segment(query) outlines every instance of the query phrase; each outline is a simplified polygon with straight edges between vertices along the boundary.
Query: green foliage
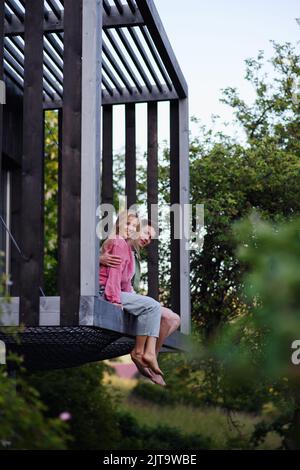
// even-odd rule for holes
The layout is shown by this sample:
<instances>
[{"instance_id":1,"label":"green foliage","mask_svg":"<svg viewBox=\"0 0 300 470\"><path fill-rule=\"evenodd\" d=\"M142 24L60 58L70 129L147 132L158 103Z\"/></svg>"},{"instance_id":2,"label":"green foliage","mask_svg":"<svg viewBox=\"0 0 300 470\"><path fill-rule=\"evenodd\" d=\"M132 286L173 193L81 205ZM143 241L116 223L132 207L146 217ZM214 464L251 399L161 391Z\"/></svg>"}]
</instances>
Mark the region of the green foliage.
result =
<instances>
[{"instance_id":1,"label":"green foliage","mask_svg":"<svg viewBox=\"0 0 300 470\"><path fill-rule=\"evenodd\" d=\"M255 398L251 403L257 403L264 416L263 422L259 424L253 437L253 443L258 442L271 430L275 430L285 437L285 446L290 441L299 449L300 435L298 414L300 409L299 392L300 378L299 367L293 365L291 359L292 351L291 346L300 331L300 274L299 270L300 254L300 218L284 224L266 224L255 214L234 226L234 232L239 242L237 253L240 260L246 267L243 283L244 298L247 304L247 311L219 330L208 347L202 349L202 358L213 361L214 372L211 377L213 387L218 380L219 388L225 399L224 404L229 407L240 402L243 406L243 396L245 388L248 395L252 393ZM207 381L211 381L208 374Z\"/></svg>"},{"instance_id":2,"label":"green foliage","mask_svg":"<svg viewBox=\"0 0 300 470\"><path fill-rule=\"evenodd\" d=\"M70 446L71 449L81 450L82 449L94 450L115 448L118 444L120 440L120 435L116 426L116 419L114 411L114 405L105 388L102 382L104 366L97 363L75 368L53 371L43 372L32 374L29 378L30 382L39 392L43 401L46 405L48 409L48 414L50 417L57 416L65 412L69 413L72 416L69 422L70 430L73 440Z\"/></svg>"},{"instance_id":3,"label":"green foliage","mask_svg":"<svg viewBox=\"0 0 300 470\"><path fill-rule=\"evenodd\" d=\"M234 109L238 126L246 134L246 143L242 144L222 133L216 134L203 128L199 128L199 137L192 139L190 152L191 170L191 203L205 205L205 227L206 231L203 250L191 252L191 279L193 315L197 325L204 329L207 337L213 335L221 325L244 313L245 307L243 297L239 294L244 270L235 253L235 242L231 224L250 214L253 209L257 209L264 220L278 222L288 220L300 211L299 106L292 98L292 77L297 78L299 74L300 60L290 45L279 46L274 43L274 54L271 63L276 78L270 81L264 73L265 65L261 52L257 60L252 59L247 61L246 79L252 84L257 95L254 104L247 105L238 95L236 90L229 88L224 91L224 101Z\"/></svg>"},{"instance_id":4,"label":"green foliage","mask_svg":"<svg viewBox=\"0 0 300 470\"><path fill-rule=\"evenodd\" d=\"M132 415L124 412L120 412L118 418L118 423L119 429L123 437L118 449L123 450L180 450L184 449L189 450L206 450L212 448L212 442L210 438L201 436L200 434L190 434L186 435L176 428L165 426L158 426L154 428L150 427L151 426L140 425Z\"/></svg>"},{"instance_id":5,"label":"green foliage","mask_svg":"<svg viewBox=\"0 0 300 470\"><path fill-rule=\"evenodd\" d=\"M8 377L4 369L0 370L0 449L23 450L56 450L65 449L69 440L68 435L68 426L56 416L52 418L45 417L46 409L35 389L29 386L23 379L19 378L15 381L14 379Z\"/></svg>"},{"instance_id":6,"label":"green foliage","mask_svg":"<svg viewBox=\"0 0 300 470\"><path fill-rule=\"evenodd\" d=\"M7 362L17 370L17 378L10 377L8 374L8 369L6 365L0 365L0 450L55 450L66 449L70 439L68 433L68 426L57 415L52 418L46 418L46 406L43 404L37 391L24 380L24 370L21 366L21 359L11 353L6 358ZM6 292L6 281L3 274L0 280L0 326L1 324L1 298ZM8 297L3 298L8 301Z\"/></svg>"},{"instance_id":7,"label":"green foliage","mask_svg":"<svg viewBox=\"0 0 300 470\"><path fill-rule=\"evenodd\" d=\"M44 247L44 288L46 295L50 296L58 294L57 280L58 258L58 237L57 233L58 225L58 155L59 151L58 146L58 115L57 111L47 111L45 117L46 124L45 127L45 146L44 169L44 191L45 195L44 216L45 223L44 228L45 243Z\"/></svg>"}]
</instances>

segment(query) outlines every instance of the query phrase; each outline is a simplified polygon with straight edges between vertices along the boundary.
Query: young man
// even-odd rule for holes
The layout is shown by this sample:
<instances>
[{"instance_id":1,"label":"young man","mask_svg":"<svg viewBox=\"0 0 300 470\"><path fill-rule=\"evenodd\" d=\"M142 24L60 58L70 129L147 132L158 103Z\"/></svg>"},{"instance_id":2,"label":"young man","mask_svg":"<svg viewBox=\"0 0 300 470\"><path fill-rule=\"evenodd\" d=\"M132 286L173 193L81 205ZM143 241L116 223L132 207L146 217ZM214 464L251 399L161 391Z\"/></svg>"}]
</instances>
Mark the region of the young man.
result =
<instances>
[{"instance_id":1,"label":"young man","mask_svg":"<svg viewBox=\"0 0 300 470\"><path fill-rule=\"evenodd\" d=\"M180 325L180 316L170 309L161 305L161 319L159 337L156 344L156 352L157 356L166 338L176 331ZM149 245L156 234L155 230L150 221L142 220L141 224L141 228L138 241L140 248L142 249ZM101 264L108 267L117 267L121 262L121 258L117 256L111 255L107 253L101 255ZM149 378L154 382L161 385L166 385L163 379L160 375L153 373L149 368L138 368L141 374ZM133 279L133 286L135 290L139 289L141 269L140 262L137 256L135 256L135 275Z\"/></svg>"}]
</instances>

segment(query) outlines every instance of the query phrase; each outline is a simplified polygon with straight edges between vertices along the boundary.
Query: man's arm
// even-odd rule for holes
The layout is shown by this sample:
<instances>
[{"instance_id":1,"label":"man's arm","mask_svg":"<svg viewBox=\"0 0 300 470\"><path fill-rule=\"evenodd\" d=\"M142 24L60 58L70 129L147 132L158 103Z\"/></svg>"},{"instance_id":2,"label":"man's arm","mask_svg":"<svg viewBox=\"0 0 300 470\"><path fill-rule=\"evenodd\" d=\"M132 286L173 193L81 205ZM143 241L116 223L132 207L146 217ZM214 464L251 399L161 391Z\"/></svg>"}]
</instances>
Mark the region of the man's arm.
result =
<instances>
[{"instance_id":1,"label":"man's arm","mask_svg":"<svg viewBox=\"0 0 300 470\"><path fill-rule=\"evenodd\" d=\"M120 265L122 261L122 258L116 255L111 254L107 252L101 254L99 260L99 264L108 267L116 267Z\"/></svg>"}]
</instances>

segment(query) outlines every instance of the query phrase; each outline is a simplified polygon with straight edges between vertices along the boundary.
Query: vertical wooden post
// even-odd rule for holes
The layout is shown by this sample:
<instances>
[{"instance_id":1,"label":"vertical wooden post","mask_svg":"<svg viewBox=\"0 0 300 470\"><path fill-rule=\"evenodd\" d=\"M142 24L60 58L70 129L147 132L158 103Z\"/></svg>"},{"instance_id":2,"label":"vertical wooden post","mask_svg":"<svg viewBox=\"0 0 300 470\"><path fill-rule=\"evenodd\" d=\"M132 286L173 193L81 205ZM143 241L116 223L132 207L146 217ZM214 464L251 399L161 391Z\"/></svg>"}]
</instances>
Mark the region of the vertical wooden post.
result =
<instances>
[{"instance_id":1,"label":"vertical wooden post","mask_svg":"<svg viewBox=\"0 0 300 470\"><path fill-rule=\"evenodd\" d=\"M101 92L102 40L102 0L83 0L82 39L82 128L81 185L81 261L80 265L81 273L81 296L97 296L99 291L99 240L96 233L97 220L96 216L97 208L100 203L100 172L101 150L101 112L102 96Z\"/></svg>"},{"instance_id":2,"label":"vertical wooden post","mask_svg":"<svg viewBox=\"0 0 300 470\"><path fill-rule=\"evenodd\" d=\"M148 103L148 141L147 164L147 193L148 215L152 222L157 231L158 229L158 214L157 210L158 200L158 114L158 107L157 102ZM158 239L154 239L148 247L147 254L148 252L148 295L158 300L159 298L159 264L158 243Z\"/></svg>"},{"instance_id":3,"label":"vertical wooden post","mask_svg":"<svg viewBox=\"0 0 300 470\"><path fill-rule=\"evenodd\" d=\"M179 162L180 200L181 207L189 204L190 185L189 164L189 107L188 98L179 99L179 150L180 158ZM189 247L189 235L185 230L189 223L188 219L182 221L183 226L182 237L180 241L180 304L181 326L181 332L185 334L190 334L191 330L191 312L190 289L190 255L188 247Z\"/></svg>"},{"instance_id":4,"label":"vertical wooden post","mask_svg":"<svg viewBox=\"0 0 300 470\"><path fill-rule=\"evenodd\" d=\"M62 137L63 115L63 110L61 107L58 111L58 207L57 222L58 244L58 255L57 278L57 292L60 293L61 279L61 229L60 231L61 223L61 199L62 177Z\"/></svg>"},{"instance_id":5,"label":"vertical wooden post","mask_svg":"<svg viewBox=\"0 0 300 470\"><path fill-rule=\"evenodd\" d=\"M102 137L103 141L102 164L102 191L101 204L113 204L113 108L111 105L103 106L103 133Z\"/></svg>"},{"instance_id":6,"label":"vertical wooden post","mask_svg":"<svg viewBox=\"0 0 300 470\"><path fill-rule=\"evenodd\" d=\"M187 335L190 331L191 323L190 304L189 253L188 246L189 238L186 234L185 220L183 218L184 205L189 204L189 137L188 98L179 100L175 100L170 103L170 158L171 204L180 204L181 214L178 220L180 220L180 239L175 239L175 228L174 224L175 220L174 214L171 214L171 299L172 309L181 315L181 331Z\"/></svg>"},{"instance_id":7,"label":"vertical wooden post","mask_svg":"<svg viewBox=\"0 0 300 470\"><path fill-rule=\"evenodd\" d=\"M14 191L14 189L11 193L11 230L15 239L20 246L22 246L22 236L21 217L22 199L22 195L20 191ZM10 290L10 294L17 297L20 296L20 269L21 261L20 256L16 249L12 248L11 253L11 279L13 283ZM13 170L11 174L12 184L12 188L22 188L22 170L19 166Z\"/></svg>"},{"instance_id":8,"label":"vertical wooden post","mask_svg":"<svg viewBox=\"0 0 300 470\"><path fill-rule=\"evenodd\" d=\"M21 217L22 237L22 248L27 260L22 263L20 277L21 286L20 303L20 321L29 326L39 325L39 300L40 296L39 287L41 282L42 262L43 232L42 228L43 208L41 203L43 191L42 184L43 162L43 38L44 4L43 0L26 0L25 24L24 77L23 127L22 196L22 213Z\"/></svg>"},{"instance_id":9,"label":"vertical wooden post","mask_svg":"<svg viewBox=\"0 0 300 470\"><path fill-rule=\"evenodd\" d=\"M81 94L82 68L82 0L65 0L64 5L64 85L63 108L63 135L62 144L60 204L60 300L60 322L62 326L78 324L79 320L80 274L80 233L81 223L80 219L81 209L80 201L81 195Z\"/></svg>"},{"instance_id":10,"label":"vertical wooden post","mask_svg":"<svg viewBox=\"0 0 300 470\"><path fill-rule=\"evenodd\" d=\"M125 193L127 197L127 204L128 208L133 205L137 203L136 178L136 125L135 104L126 104L125 107L126 135L125 152L126 150L125 161L125 170L126 186Z\"/></svg>"},{"instance_id":11,"label":"vertical wooden post","mask_svg":"<svg viewBox=\"0 0 300 470\"><path fill-rule=\"evenodd\" d=\"M170 101L170 201L171 205L178 204L180 200L179 175L179 157L180 159L179 150L179 104L178 100ZM171 305L173 310L180 315L180 240L175 239L175 227L176 217L172 212L170 220L171 224Z\"/></svg>"},{"instance_id":12,"label":"vertical wooden post","mask_svg":"<svg viewBox=\"0 0 300 470\"><path fill-rule=\"evenodd\" d=\"M3 87L3 82L4 78L3 73L3 67L4 45L4 0L0 0L0 75L1 87ZM3 104L4 103L0 102L0 170L1 172L2 162L2 140L3 134L2 136L3 130ZM0 195L1 193L1 186L0 188Z\"/></svg>"}]
</instances>

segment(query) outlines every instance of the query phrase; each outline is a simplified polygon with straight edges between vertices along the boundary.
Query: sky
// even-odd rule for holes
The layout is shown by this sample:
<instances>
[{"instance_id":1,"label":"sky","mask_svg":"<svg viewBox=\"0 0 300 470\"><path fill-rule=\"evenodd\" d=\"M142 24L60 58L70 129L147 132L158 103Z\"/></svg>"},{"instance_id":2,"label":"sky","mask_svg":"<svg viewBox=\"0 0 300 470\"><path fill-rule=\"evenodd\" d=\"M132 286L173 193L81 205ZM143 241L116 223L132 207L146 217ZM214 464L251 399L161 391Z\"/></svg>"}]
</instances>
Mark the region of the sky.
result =
<instances>
[{"instance_id":1,"label":"sky","mask_svg":"<svg viewBox=\"0 0 300 470\"><path fill-rule=\"evenodd\" d=\"M253 97L253 89L244 79L245 71L245 58L256 57L259 50L264 50L269 59L272 53L271 39L281 43L288 42L295 44L299 41L297 47L300 54L300 27L294 19L300 18L300 0L169 0L154 0L169 39L189 87L189 98L190 116L195 116L205 124L210 125L212 115L220 115L223 121L230 121L232 117L231 108L219 102L221 90L228 86L237 87L242 97L250 101ZM146 105L137 105L137 146L141 156L146 148ZM124 113L121 109L115 112L118 117L115 129L114 143L115 151L120 151L124 145ZM168 104L159 104L159 141L168 140Z\"/></svg>"}]
</instances>

